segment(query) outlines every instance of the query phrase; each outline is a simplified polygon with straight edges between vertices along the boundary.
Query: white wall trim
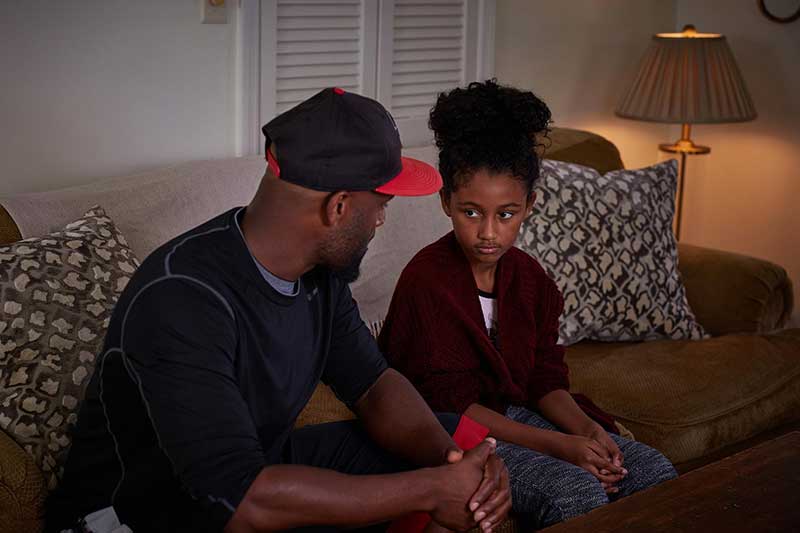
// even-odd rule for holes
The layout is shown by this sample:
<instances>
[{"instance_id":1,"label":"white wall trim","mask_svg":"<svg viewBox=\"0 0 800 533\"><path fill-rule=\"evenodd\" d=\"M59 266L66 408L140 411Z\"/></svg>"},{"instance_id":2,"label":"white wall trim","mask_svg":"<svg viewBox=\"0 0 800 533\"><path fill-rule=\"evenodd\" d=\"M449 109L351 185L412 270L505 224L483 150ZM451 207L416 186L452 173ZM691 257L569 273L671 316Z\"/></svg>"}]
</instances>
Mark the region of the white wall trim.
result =
<instances>
[{"instance_id":1,"label":"white wall trim","mask_svg":"<svg viewBox=\"0 0 800 533\"><path fill-rule=\"evenodd\" d=\"M394 45L393 34L394 0L380 0L377 41L378 39L377 62L377 86L376 99L381 102L386 108L390 108L392 95L392 61Z\"/></svg>"},{"instance_id":2,"label":"white wall trim","mask_svg":"<svg viewBox=\"0 0 800 533\"><path fill-rule=\"evenodd\" d=\"M478 78L478 66L480 62L478 51L481 38L481 32L480 23L482 18L482 9L480 9L480 0L466 0L464 4L464 22L465 26L463 44L463 64L461 85Z\"/></svg>"},{"instance_id":3,"label":"white wall trim","mask_svg":"<svg viewBox=\"0 0 800 533\"><path fill-rule=\"evenodd\" d=\"M260 25L260 0L240 0L233 17L236 25L235 97L234 126L236 156L257 154L261 152L260 117L260 64L261 60Z\"/></svg>"},{"instance_id":4,"label":"white wall trim","mask_svg":"<svg viewBox=\"0 0 800 533\"><path fill-rule=\"evenodd\" d=\"M274 53L261 53L260 70L259 121L263 125L275 116L276 104L275 99L277 79L277 58L274 52L277 47L277 0L260 0L261 7L260 14L261 31L260 50L272 50ZM260 146L258 154L264 154L263 146Z\"/></svg>"},{"instance_id":5,"label":"white wall trim","mask_svg":"<svg viewBox=\"0 0 800 533\"><path fill-rule=\"evenodd\" d=\"M478 43L478 52L477 79L481 81L494 77L495 45L496 0L479 0Z\"/></svg>"},{"instance_id":6,"label":"white wall trim","mask_svg":"<svg viewBox=\"0 0 800 533\"><path fill-rule=\"evenodd\" d=\"M361 15L361 78L360 82L363 95L377 100L378 75L379 21L379 15L382 4L373 0L363 0Z\"/></svg>"}]
</instances>

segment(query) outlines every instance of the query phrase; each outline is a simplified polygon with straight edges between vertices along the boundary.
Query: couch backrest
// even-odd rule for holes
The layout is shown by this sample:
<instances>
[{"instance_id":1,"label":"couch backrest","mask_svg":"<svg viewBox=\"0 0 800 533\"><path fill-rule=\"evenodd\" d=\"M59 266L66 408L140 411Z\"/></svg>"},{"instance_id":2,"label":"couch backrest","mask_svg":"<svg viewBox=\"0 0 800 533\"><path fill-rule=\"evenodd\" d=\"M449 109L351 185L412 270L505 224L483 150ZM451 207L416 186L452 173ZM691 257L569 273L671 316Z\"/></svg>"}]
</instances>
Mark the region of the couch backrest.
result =
<instances>
[{"instance_id":1,"label":"couch backrest","mask_svg":"<svg viewBox=\"0 0 800 533\"><path fill-rule=\"evenodd\" d=\"M234 206L248 204L266 167L261 156L191 162L135 175L108 179L82 186L46 192L0 197L0 245L4 234L24 238L42 235L60 228L80 216L93 205L101 205L118 226L139 258L143 259L160 244ZM363 262L361 278L351 287L367 324L383 318L401 270L416 252L451 229L449 219L442 213L437 195L421 198L395 198L389 205L386 224L378 231ZM604 138L588 132L554 128L546 157L584 164L604 171L623 167L616 147ZM437 150L432 146L404 150L404 154L437 165Z\"/></svg>"},{"instance_id":2,"label":"couch backrest","mask_svg":"<svg viewBox=\"0 0 800 533\"><path fill-rule=\"evenodd\" d=\"M248 204L265 170L263 157L253 157L191 162L136 175L110 179L83 186L47 192L9 196L0 200L23 238L42 235L60 228L80 216L93 205L101 205L118 226L139 258L143 259L160 244L234 206ZM449 230L448 220L442 215L436 195L425 198L397 198L391 202L387 213L388 221L378 232L363 263L362 276L352 287L362 312L362 316L368 323L382 318L400 271L417 250ZM435 164L435 148L404 150L405 155L419 158Z\"/></svg>"},{"instance_id":3,"label":"couch backrest","mask_svg":"<svg viewBox=\"0 0 800 533\"><path fill-rule=\"evenodd\" d=\"M361 276L351 287L363 319L369 324L384 318L396 283L403 268L419 250L445 234L452 229L449 219L442 212L438 195L419 198L408 198L396 197L391 201L387 210L387 223L377 231L375 239L371 243L362 265ZM404 150L404 154L427 162L436 166L438 162L435 147Z\"/></svg>"},{"instance_id":4,"label":"couch backrest","mask_svg":"<svg viewBox=\"0 0 800 533\"><path fill-rule=\"evenodd\" d=\"M191 162L134 175L107 179L86 185L64 189L0 198L0 202L16 223L22 238L37 236L59 229L78 217L95 204L103 207L125 236L137 256L142 259L160 244L233 206L246 204L250 200L265 169L263 159L259 157L240 158Z\"/></svg>"}]
</instances>

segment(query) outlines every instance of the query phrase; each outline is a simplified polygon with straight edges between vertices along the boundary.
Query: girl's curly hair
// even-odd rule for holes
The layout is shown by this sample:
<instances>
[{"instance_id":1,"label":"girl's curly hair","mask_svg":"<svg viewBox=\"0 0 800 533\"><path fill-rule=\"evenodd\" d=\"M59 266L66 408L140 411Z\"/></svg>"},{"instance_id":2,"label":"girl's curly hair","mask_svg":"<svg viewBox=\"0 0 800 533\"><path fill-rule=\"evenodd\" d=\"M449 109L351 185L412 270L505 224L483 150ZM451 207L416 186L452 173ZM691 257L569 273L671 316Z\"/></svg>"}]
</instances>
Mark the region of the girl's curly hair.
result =
<instances>
[{"instance_id":1,"label":"girl's curly hair","mask_svg":"<svg viewBox=\"0 0 800 533\"><path fill-rule=\"evenodd\" d=\"M536 150L544 146L539 142L547 137L552 114L545 103L531 92L500 85L493 79L483 82L472 82L465 88L457 88L447 93L441 93L430 114L429 125L435 135L435 141L439 151L439 167L444 183L443 190L446 197L468 181L473 173L481 169L486 169L496 173L509 173L524 183L529 195L539 174L539 155Z\"/></svg>"}]
</instances>

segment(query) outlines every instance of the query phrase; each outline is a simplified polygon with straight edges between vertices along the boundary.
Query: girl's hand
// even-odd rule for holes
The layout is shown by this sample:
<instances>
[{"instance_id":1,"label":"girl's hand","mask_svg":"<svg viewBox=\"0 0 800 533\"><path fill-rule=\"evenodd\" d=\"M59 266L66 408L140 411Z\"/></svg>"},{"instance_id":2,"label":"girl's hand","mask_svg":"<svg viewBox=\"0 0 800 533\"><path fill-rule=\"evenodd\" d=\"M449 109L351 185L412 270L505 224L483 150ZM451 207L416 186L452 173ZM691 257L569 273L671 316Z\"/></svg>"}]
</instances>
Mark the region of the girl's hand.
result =
<instances>
[{"instance_id":1,"label":"girl's hand","mask_svg":"<svg viewBox=\"0 0 800 533\"><path fill-rule=\"evenodd\" d=\"M622 479L628 472L620 465L616 465L612 461L606 448L593 438L578 435L560 434L558 445L553 456L569 462L586 470L596 477L602 483L606 493L612 493L616 491L614 485Z\"/></svg>"},{"instance_id":2,"label":"girl's hand","mask_svg":"<svg viewBox=\"0 0 800 533\"><path fill-rule=\"evenodd\" d=\"M605 449L607 453L606 457L615 465L619 467L623 467L624 456L613 439L610 436L607 431L595 422L592 427L585 433L583 435L596 441ZM627 470L625 470L625 474L627 474Z\"/></svg>"}]
</instances>

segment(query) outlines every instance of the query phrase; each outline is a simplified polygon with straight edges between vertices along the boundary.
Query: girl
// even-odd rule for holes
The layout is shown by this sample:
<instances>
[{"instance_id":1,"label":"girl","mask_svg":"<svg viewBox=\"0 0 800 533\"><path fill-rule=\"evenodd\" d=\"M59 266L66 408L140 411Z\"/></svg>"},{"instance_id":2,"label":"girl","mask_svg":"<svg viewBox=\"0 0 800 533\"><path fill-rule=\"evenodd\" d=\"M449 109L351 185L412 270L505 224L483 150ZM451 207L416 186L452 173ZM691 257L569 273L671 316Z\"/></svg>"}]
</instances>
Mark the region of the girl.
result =
<instances>
[{"instance_id":1,"label":"girl","mask_svg":"<svg viewBox=\"0 0 800 533\"><path fill-rule=\"evenodd\" d=\"M563 346L558 344L558 321L564 304L558 289L537 261L513 246L522 221L531 211L534 199L533 186L539 174L537 135L546 135L551 111L532 93L504 87L491 80L441 94L429 118L439 152L439 166L445 184L440 194L443 211L452 221L454 231L420 251L405 268L398 282L379 342L390 363L412 381L434 410L463 413L485 426L498 440L497 453L506 463L510 476L514 512L535 527L543 527L579 515L603 504L676 476L673 466L662 454L646 445L617 436L613 420L583 396L570 394Z\"/></svg>"}]
</instances>

